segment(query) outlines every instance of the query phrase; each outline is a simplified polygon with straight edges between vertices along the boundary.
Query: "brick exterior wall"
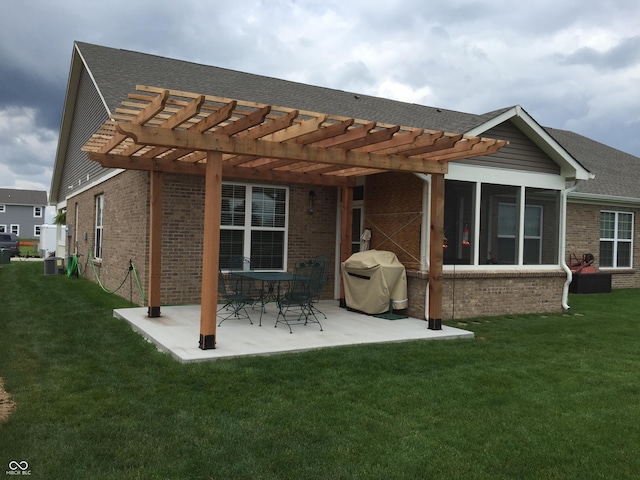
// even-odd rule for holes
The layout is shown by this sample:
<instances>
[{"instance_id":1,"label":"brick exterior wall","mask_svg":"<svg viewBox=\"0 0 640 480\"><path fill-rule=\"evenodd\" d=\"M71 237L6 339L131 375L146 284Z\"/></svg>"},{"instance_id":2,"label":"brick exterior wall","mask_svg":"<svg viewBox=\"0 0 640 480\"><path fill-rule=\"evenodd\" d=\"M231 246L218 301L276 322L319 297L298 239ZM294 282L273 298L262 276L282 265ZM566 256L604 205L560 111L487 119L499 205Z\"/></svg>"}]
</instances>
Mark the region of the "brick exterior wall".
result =
<instances>
[{"instance_id":1,"label":"brick exterior wall","mask_svg":"<svg viewBox=\"0 0 640 480\"><path fill-rule=\"evenodd\" d=\"M424 182L413 174L399 173L384 173L367 177L365 185L364 215L364 227L372 230L370 249L393 251L407 269L420 269L420 249L422 218L422 201Z\"/></svg>"},{"instance_id":2,"label":"brick exterior wall","mask_svg":"<svg viewBox=\"0 0 640 480\"><path fill-rule=\"evenodd\" d=\"M80 262L83 267L89 251L93 251L95 242L95 196L104 194L103 247L102 262L96 262L96 270L103 287L112 291L121 284L128 271L130 258L136 268L144 294L148 294L149 176L146 172L126 171L90 190L82 193L70 200L67 207L67 219L72 225L75 221L75 208L78 208L78 243L77 250L81 255ZM161 304L180 304L199 303L201 296L201 276L204 218L204 178L198 176L164 174L163 179L163 199ZM288 271L293 271L296 262L309 257L325 255L334 260L335 253L337 190L332 187L314 187L294 185L290 187L288 243L289 248ZM117 294L139 305L145 304L134 281L132 294L127 281ZM331 262L328 283L323 293L323 298L333 298L334 270ZM309 213L309 192L312 188L317 195L313 213ZM97 281L89 263L85 272L86 279Z\"/></svg>"},{"instance_id":3,"label":"brick exterior wall","mask_svg":"<svg viewBox=\"0 0 640 480\"><path fill-rule=\"evenodd\" d=\"M482 316L534 313L562 312L562 293L566 275L560 271L551 272L467 272L461 273L443 272L443 320L468 318ZM408 293L411 300L407 314L416 318L425 318L424 300L428 282L428 278L425 272L408 271Z\"/></svg>"},{"instance_id":4,"label":"brick exterior wall","mask_svg":"<svg viewBox=\"0 0 640 480\"><path fill-rule=\"evenodd\" d=\"M148 221L148 192L149 184L147 172L127 171L101 184L70 199L67 205L67 223L72 224L77 232L77 245L75 249L80 256L79 261L86 278L96 282L95 275L88 256L93 255L95 242L95 199L97 195L104 194L103 239L103 259L101 263L96 262L96 271L101 282L105 289L114 290L118 288L129 271L129 260L135 265L146 292L147 251ZM124 298L132 299L135 304L144 304L134 280L131 289L128 280L117 293ZM78 221L75 226L76 208Z\"/></svg>"},{"instance_id":5,"label":"brick exterior wall","mask_svg":"<svg viewBox=\"0 0 640 480\"><path fill-rule=\"evenodd\" d=\"M601 210L628 212L634 212L634 220L633 257L632 264L635 268L627 269L605 269L603 270L612 273L612 288L640 288L640 275L636 275L636 269L640 262L640 208L621 207L576 203L567 203L567 239L566 250L567 256L566 261L569 265L576 257L579 261L585 253L592 253L595 258L594 266L599 267L600 233L600 214Z\"/></svg>"},{"instance_id":6,"label":"brick exterior wall","mask_svg":"<svg viewBox=\"0 0 640 480\"><path fill-rule=\"evenodd\" d=\"M103 262L95 267L105 289L115 290L127 274L130 260L135 264L145 296L148 288L149 176L146 172L126 171L96 187L69 200L67 207L67 222L74 225L77 208L77 250L87 278L97 281L87 258L95 243L95 196L104 194ZM428 275L419 271L421 208L423 181L412 175L387 173L369 177L365 186L365 228L372 228L371 248L393 251L407 267L409 307L407 313L414 318L425 318L424 304ZM502 314L561 312L562 288L566 277L563 272L470 272L459 273L445 272L443 282L443 320ZM204 177L165 174L163 194L162 283L161 299L163 304L200 303L203 237ZM333 298L335 278L333 264L336 248L338 192L336 188L300 185L293 185L289 187L288 271L292 271L298 260L324 254L332 260L328 284L323 293L323 298ZM584 253L593 253L598 266L599 242L599 215L602 208L634 212L634 266L640 262L640 242L637 234L640 230L640 210L569 203L567 210L567 263L572 252L580 259ZM640 288L640 278L633 269L613 271L613 288ZM127 282L117 294L139 305L145 304L135 284ZM313 214L308 211L310 189L316 193Z\"/></svg>"}]
</instances>

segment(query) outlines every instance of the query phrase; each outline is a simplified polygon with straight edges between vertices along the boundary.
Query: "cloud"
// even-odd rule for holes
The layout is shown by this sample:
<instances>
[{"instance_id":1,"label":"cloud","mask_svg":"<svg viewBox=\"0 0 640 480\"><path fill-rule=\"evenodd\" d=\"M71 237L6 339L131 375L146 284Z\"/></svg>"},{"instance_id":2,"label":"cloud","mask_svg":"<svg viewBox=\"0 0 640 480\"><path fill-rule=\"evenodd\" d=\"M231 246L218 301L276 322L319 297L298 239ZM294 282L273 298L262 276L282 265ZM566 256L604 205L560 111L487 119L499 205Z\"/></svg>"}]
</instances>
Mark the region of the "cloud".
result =
<instances>
[{"instance_id":1,"label":"cloud","mask_svg":"<svg viewBox=\"0 0 640 480\"><path fill-rule=\"evenodd\" d=\"M54 157L57 145L57 132L37 125L36 118L36 110L28 107L9 107L0 109L0 157L3 161L0 178L0 187L9 188L23 188L43 190L48 190L50 185Z\"/></svg>"},{"instance_id":2,"label":"cloud","mask_svg":"<svg viewBox=\"0 0 640 480\"><path fill-rule=\"evenodd\" d=\"M617 70L629 68L637 65L640 61L640 36L636 35L622 40L615 45L602 51L599 51L591 47L582 47L561 59L561 62L570 65L588 65L597 70Z\"/></svg>"},{"instance_id":3,"label":"cloud","mask_svg":"<svg viewBox=\"0 0 640 480\"><path fill-rule=\"evenodd\" d=\"M513 5L512 0L452 0L435 4L421 0L391 0L374 4L369 0L326 0L315 2L292 0L240 0L224 2L149 0L88 3L83 0L26 0L4 2L0 21L0 182L5 186L34 182L48 187L55 154L55 137L59 129L74 40L137 51L315 85L478 114L519 103L544 126L570 129L639 156L640 97L635 93L640 82L640 37L637 31L640 3L628 0L540 0ZM30 34L24 33L27 18Z\"/></svg>"}]
</instances>

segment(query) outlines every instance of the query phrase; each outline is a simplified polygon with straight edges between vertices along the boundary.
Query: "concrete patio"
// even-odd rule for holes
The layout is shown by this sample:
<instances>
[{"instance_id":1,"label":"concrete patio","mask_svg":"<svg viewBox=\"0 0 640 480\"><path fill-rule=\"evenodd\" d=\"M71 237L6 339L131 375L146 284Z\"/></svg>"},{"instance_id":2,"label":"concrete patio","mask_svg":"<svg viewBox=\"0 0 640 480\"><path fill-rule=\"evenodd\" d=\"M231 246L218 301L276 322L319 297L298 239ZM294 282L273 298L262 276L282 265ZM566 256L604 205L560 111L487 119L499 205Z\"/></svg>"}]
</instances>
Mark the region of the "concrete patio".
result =
<instances>
[{"instance_id":1,"label":"concrete patio","mask_svg":"<svg viewBox=\"0 0 640 480\"><path fill-rule=\"evenodd\" d=\"M366 315L340 308L337 301L322 301L319 305L320 310L326 314L327 319L320 317L323 331L315 324L293 326L291 334L285 324L274 328L277 311L276 305L268 304L262 319L262 327L258 326L259 310L249 310L253 325L247 320L227 320L218 327L216 332L217 344L215 349L203 350L198 347L200 328L200 305L180 306L162 306L160 318L147 317L147 307L126 308L114 310L114 317L125 320L148 341L156 345L159 350L168 353L181 362L207 361L244 356L268 355L339 346L419 340L433 340L473 338L474 334L468 331L443 325L442 330L429 330L427 321L413 318L389 320Z\"/></svg>"}]
</instances>

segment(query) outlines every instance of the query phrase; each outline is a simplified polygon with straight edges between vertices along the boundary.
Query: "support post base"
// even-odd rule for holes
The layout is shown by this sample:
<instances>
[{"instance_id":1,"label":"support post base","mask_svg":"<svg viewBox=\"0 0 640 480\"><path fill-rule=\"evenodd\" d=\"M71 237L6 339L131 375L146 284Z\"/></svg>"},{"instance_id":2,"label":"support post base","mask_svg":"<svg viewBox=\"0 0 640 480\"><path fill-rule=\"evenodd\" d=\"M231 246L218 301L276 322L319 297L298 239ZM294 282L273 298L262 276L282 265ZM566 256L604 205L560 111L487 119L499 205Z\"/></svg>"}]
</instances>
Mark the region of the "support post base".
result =
<instances>
[{"instance_id":1,"label":"support post base","mask_svg":"<svg viewBox=\"0 0 640 480\"><path fill-rule=\"evenodd\" d=\"M211 335L202 335L201 333L199 341L199 348L203 350L214 349L215 349L215 334Z\"/></svg>"},{"instance_id":2,"label":"support post base","mask_svg":"<svg viewBox=\"0 0 640 480\"><path fill-rule=\"evenodd\" d=\"M442 321L441 319L429 318L428 321L428 329L435 330L442 330Z\"/></svg>"},{"instance_id":3,"label":"support post base","mask_svg":"<svg viewBox=\"0 0 640 480\"><path fill-rule=\"evenodd\" d=\"M148 309L148 317L149 317L153 318L160 317L160 306L149 306Z\"/></svg>"}]
</instances>

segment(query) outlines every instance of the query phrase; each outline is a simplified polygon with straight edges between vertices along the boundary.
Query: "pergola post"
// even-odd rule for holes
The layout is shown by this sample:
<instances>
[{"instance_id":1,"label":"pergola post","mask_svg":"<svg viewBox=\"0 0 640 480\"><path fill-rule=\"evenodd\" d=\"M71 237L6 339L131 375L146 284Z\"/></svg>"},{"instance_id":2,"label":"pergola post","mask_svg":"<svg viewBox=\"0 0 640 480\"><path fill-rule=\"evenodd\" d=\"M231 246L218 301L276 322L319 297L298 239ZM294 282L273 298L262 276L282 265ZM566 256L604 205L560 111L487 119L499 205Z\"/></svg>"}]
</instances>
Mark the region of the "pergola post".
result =
<instances>
[{"instance_id":1,"label":"pergola post","mask_svg":"<svg viewBox=\"0 0 640 480\"><path fill-rule=\"evenodd\" d=\"M428 286L429 294L428 317L428 329L437 330L442 330L442 287L444 224L444 184L445 182L443 174L431 174L431 200L430 223L429 281Z\"/></svg>"},{"instance_id":2,"label":"pergola post","mask_svg":"<svg viewBox=\"0 0 640 480\"><path fill-rule=\"evenodd\" d=\"M217 313L220 234L222 186L222 153L208 150L205 177L204 224L202 270L201 313L199 347L204 350L209 349L214 349L216 344L216 335Z\"/></svg>"},{"instance_id":3,"label":"pergola post","mask_svg":"<svg viewBox=\"0 0 640 480\"><path fill-rule=\"evenodd\" d=\"M154 318L160 316L161 267L162 233L162 212L163 190L163 177L162 172L154 171L150 173L150 232L148 265L148 276L149 280L148 291L148 316Z\"/></svg>"},{"instance_id":4,"label":"pergola post","mask_svg":"<svg viewBox=\"0 0 640 480\"><path fill-rule=\"evenodd\" d=\"M347 260L351 254L352 236L353 198L353 187L349 186L343 186L341 190L342 195L341 204L341 230L340 253L340 263L341 263ZM344 285L342 279L342 275L340 275L340 306L345 307L346 305L344 289Z\"/></svg>"}]
</instances>

